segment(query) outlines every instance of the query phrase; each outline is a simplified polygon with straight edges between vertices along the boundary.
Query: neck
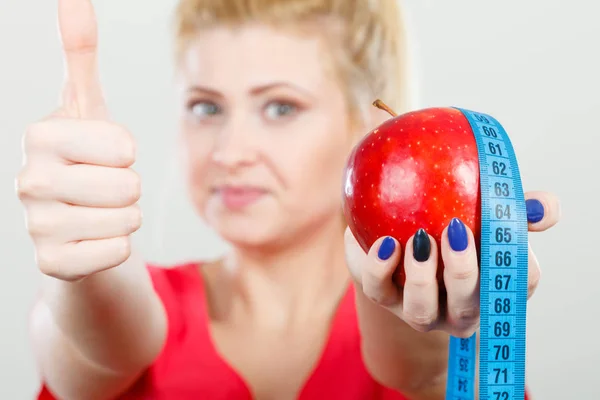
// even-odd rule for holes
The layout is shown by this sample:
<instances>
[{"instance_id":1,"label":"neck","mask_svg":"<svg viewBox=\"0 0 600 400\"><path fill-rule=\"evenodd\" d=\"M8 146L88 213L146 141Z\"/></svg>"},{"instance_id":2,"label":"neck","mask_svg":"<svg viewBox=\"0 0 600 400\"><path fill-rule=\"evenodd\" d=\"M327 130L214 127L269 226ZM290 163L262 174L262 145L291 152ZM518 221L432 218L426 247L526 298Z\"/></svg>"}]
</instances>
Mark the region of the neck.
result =
<instances>
[{"instance_id":1,"label":"neck","mask_svg":"<svg viewBox=\"0 0 600 400\"><path fill-rule=\"evenodd\" d=\"M288 328L314 318L329 317L346 290L349 276L346 266L344 254L343 225L339 219L332 219L307 233L297 235L288 246L281 246L277 250L261 251L254 249L235 249L225 261L227 269L235 278L235 285L242 312L250 317L258 324L272 328Z\"/></svg>"}]
</instances>

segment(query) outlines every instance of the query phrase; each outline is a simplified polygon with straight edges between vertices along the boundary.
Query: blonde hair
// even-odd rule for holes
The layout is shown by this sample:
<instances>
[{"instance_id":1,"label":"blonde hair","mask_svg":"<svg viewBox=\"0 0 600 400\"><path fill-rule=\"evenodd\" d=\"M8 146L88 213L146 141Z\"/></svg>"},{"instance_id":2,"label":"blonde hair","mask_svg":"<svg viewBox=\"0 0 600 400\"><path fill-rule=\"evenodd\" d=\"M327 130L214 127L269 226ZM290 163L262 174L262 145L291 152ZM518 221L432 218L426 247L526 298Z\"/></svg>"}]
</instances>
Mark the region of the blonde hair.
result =
<instances>
[{"instance_id":1,"label":"blonde hair","mask_svg":"<svg viewBox=\"0 0 600 400\"><path fill-rule=\"evenodd\" d=\"M189 42L198 31L218 25L238 26L248 22L264 23L279 27L298 28L302 23L326 20L328 28L339 25L339 35L332 35L343 41L327 49L340 56L333 60L345 93L351 117L355 115L362 116L363 122L375 98L380 98L399 114L410 110L410 97L408 44L406 27L398 0L180 0L175 15L176 55L181 55Z\"/></svg>"}]
</instances>

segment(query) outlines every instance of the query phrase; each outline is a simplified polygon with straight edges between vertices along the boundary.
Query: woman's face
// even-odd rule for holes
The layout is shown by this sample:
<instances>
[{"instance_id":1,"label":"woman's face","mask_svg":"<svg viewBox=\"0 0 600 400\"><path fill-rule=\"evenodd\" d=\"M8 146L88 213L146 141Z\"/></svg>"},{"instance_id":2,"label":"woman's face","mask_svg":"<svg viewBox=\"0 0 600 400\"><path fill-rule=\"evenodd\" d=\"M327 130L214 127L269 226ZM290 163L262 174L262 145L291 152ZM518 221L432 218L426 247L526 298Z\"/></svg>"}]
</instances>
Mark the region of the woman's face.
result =
<instances>
[{"instance_id":1,"label":"woman's face","mask_svg":"<svg viewBox=\"0 0 600 400\"><path fill-rule=\"evenodd\" d=\"M326 222L341 218L341 194L342 170L355 136L350 132L345 97L329 66L326 47L315 37L303 37L264 26L245 26L237 30L220 28L202 32L189 47L187 54L179 67L181 90L181 123L191 196L195 206L203 217L222 237L236 245L249 246L278 245L291 238L310 233Z\"/></svg>"}]
</instances>

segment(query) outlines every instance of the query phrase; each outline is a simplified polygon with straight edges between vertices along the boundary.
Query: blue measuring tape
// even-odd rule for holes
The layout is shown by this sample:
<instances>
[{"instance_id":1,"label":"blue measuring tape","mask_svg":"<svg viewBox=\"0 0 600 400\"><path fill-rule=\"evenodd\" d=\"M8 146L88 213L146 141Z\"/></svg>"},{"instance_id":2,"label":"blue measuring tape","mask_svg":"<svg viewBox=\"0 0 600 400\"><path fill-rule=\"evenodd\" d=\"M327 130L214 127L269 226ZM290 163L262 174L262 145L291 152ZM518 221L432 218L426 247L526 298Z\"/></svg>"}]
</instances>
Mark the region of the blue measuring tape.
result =
<instances>
[{"instance_id":1,"label":"blue measuring tape","mask_svg":"<svg viewBox=\"0 0 600 400\"><path fill-rule=\"evenodd\" d=\"M481 201L480 288L479 396L479 400L523 400L525 395L526 311L528 291L528 231L525 200L517 160L508 135L499 122L489 115L455 107L465 115L471 126L477 142L480 173ZM477 355L477 333L469 338L450 337L446 400L475 400L475 378Z\"/></svg>"}]
</instances>

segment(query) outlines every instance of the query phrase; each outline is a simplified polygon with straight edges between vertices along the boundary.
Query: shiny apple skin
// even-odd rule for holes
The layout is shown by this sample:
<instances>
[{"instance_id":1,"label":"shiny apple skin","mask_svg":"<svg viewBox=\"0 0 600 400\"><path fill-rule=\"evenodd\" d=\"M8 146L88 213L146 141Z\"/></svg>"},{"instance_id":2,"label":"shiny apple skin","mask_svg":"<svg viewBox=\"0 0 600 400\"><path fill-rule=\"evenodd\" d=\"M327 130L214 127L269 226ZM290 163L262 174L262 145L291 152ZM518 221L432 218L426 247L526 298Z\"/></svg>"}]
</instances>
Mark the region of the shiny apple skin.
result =
<instances>
[{"instance_id":1,"label":"shiny apple skin","mask_svg":"<svg viewBox=\"0 0 600 400\"><path fill-rule=\"evenodd\" d=\"M421 227L435 239L439 246L443 231L455 216L473 230L477 250L479 246L481 216L479 166L477 144L469 122L459 110L448 107L433 107L407 113L391 118L367 134L354 148L348 159L344 173L343 194L343 208L347 223L361 247L367 252L374 242L380 237L388 235L398 240L405 252L413 249L405 249L407 240ZM438 251L438 280L443 283L443 261ZM396 275L398 284L403 285L405 279L402 261Z\"/></svg>"}]
</instances>

